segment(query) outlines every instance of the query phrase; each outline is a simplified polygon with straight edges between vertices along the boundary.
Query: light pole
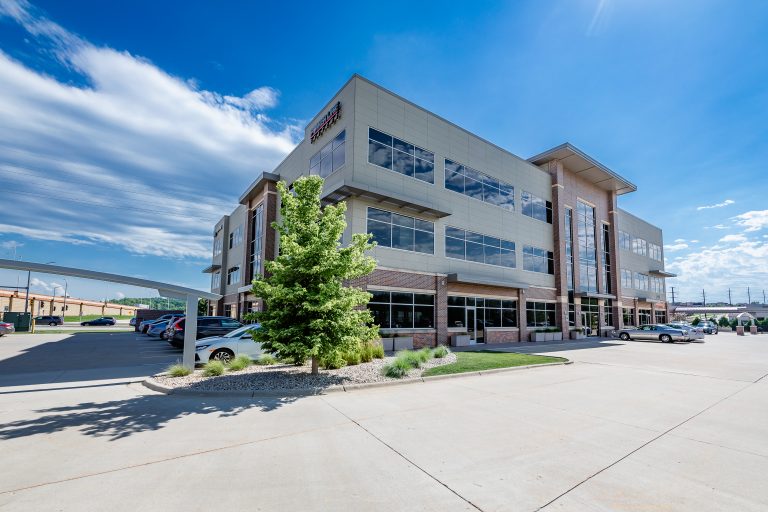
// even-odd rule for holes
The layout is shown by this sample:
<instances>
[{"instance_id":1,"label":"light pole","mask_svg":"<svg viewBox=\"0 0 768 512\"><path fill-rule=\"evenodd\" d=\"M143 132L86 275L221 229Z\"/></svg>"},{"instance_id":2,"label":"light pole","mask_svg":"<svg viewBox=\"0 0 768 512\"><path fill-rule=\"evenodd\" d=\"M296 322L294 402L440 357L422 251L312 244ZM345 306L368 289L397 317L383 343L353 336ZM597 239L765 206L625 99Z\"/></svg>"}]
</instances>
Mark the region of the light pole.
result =
<instances>
[{"instance_id":1,"label":"light pole","mask_svg":"<svg viewBox=\"0 0 768 512\"><path fill-rule=\"evenodd\" d=\"M66 307L67 301L68 285L68 281L64 278L65 283L64 292L64 299L62 313L62 320L63 324L65 321L66 311L67 305Z\"/></svg>"}]
</instances>

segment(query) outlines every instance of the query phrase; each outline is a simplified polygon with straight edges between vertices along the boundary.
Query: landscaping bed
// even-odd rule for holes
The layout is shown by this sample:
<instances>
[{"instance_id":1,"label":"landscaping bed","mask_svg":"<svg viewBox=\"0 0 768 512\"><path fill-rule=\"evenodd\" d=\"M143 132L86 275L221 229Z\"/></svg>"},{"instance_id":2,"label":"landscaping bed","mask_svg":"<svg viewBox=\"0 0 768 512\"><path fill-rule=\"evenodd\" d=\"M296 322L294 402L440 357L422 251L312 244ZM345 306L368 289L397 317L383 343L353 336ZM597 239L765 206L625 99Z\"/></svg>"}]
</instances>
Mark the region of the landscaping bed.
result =
<instances>
[{"instance_id":1,"label":"landscaping bed","mask_svg":"<svg viewBox=\"0 0 768 512\"><path fill-rule=\"evenodd\" d=\"M468 351L456 353L458 359L454 363L424 370L423 377L460 373L473 372L503 368L552 363L562 363L568 361L565 358L518 353L485 351Z\"/></svg>"},{"instance_id":2,"label":"landscaping bed","mask_svg":"<svg viewBox=\"0 0 768 512\"><path fill-rule=\"evenodd\" d=\"M194 391L269 391L307 389L320 389L348 384L376 383L389 381L396 382L403 379L384 376L384 368L396 360L396 356L388 356L381 359L375 359L370 362L329 370L321 369L318 375L312 375L310 365L298 366L289 364L253 365L236 372L229 372L219 376L207 377L203 375L203 370L196 370L190 375L179 377L172 377L165 375L154 376L152 380L164 387ZM419 378L425 370L457 362L457 354L449 353L445 357L429 359L418 368L411 368L403 378Z\"/></svg>"}]
</instances>

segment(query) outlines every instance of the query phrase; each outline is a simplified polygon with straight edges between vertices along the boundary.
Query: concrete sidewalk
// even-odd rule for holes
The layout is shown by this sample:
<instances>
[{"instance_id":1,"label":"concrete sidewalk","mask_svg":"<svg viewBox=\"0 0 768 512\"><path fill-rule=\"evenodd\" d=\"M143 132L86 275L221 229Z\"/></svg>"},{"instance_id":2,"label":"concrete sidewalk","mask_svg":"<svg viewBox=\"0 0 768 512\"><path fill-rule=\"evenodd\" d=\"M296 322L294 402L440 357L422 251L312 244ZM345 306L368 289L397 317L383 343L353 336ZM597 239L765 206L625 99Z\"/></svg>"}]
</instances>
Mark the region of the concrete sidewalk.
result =
<instances>
[{"instance_id":1,"label":"concrete sidewalk","mask_svg":"<svg viewBox=\"0 0 768 512\"><path fill-rule=\"evenodd\" d=\"M633 511L645 510L758 512L768 509L764 479L768 466L768 339L720 334L701 344L624 343L559 350L557 354L575 360L576 364L421 384L301 398L209 399L156 395L135 384L0 395L0 437L4 463L0 468L0 506L3 510L68 511L203 510L220 509L372 511L385 510Z\"/></svg>"}]
</instances>

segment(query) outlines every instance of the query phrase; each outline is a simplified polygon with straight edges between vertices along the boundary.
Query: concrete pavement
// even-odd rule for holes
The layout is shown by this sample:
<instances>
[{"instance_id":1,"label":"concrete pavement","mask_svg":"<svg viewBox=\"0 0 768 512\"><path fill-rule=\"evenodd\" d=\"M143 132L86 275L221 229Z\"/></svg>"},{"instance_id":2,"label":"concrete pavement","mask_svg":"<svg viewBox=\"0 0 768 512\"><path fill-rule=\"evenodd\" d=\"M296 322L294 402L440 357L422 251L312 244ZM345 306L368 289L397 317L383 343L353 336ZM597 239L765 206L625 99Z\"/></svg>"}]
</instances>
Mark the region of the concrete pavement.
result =
<instances>
[{"instance_id":1,"label":"concrete pavement","mask_svg":"<svg viewBox=\"0 0 768 512\"><path fill-rule=\"evenodd\" d=\"M763 485L768 463L768 338L719 334L703 344L615 343L550 346L521 345L520 350L554 351L577 362L572 365L433 382L416 387L403 386L291 399L234 399L162 396L134 384L22 392L0 394L0 442L4 464L0 465L0 510L206 510L213 508L272 510L568 510L762 511L768 509L768 494Z\"/></svg>"}]
</instances>

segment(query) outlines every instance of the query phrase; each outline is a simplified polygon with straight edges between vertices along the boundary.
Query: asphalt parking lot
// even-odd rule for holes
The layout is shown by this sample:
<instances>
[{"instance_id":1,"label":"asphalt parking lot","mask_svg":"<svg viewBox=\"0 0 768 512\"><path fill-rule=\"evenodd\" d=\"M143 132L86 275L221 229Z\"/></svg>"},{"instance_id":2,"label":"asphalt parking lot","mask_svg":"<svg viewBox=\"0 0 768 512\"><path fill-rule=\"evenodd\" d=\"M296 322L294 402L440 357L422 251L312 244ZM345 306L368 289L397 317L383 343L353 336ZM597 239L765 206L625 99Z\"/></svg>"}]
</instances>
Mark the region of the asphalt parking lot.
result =
<instances>
[{"instance_id":1,"label":"asphalt parking lot","mask_svg":"<svg viewBox=\"0 0 768 512\"><path fill-rule=\"evenodd\" d=\"M698 345L633 342L579 342L546 346L523 345L519 348L569 357L575 364L438 381L416 386L399 386L300 398L240 399L163 396L134 383L76 387L61 378L52 390L33 384L0 387L0 439L4 463L0 468L0 506L5 510L207 510L211 509L306 510L660 511L766 511L768 495L764 482L768 467L768 337L719 334ZM14 356L0 344L0 368L6 373ZM132 357L139 368L146 361L134 335Z\"/></svg>"}]
</instances>

